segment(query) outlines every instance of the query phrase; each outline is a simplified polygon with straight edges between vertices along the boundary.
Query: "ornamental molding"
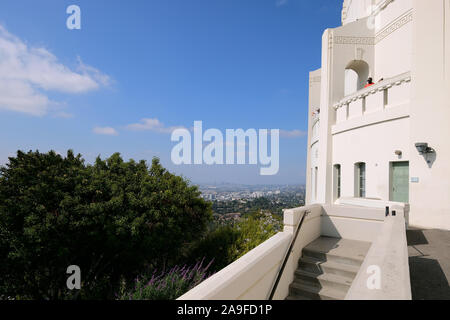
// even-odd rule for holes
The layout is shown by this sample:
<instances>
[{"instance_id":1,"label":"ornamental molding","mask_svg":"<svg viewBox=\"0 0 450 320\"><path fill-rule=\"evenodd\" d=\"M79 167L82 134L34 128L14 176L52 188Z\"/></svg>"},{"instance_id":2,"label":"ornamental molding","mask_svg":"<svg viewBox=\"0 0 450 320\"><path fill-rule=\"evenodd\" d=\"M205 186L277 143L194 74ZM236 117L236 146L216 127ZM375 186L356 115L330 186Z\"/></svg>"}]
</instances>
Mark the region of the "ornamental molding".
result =
<instances>
[{"instance_id":1,"label":"ornamental molding","mask_svg":"<svg viewBox=\"0 0 450 320\"><path fill-rule=\"evenodd\" d=\"M335 39L334 43L336 44L353 45L374 45L374 37L365 37L345 36L337 36L333 39Z\"/></svg>"},{"instance_id":2,"label":"ornamental molding","mask_svg":"<svg viewBox=\"0 0 450 320\"><path fill-rule=\"evenodd\" d=\"M347 19L348 10L351 4L351 0L344 0L343 4L341 20L342 22L342 24L344 24L346 19Z\"/></svg>"},{"instance_id":3,"label":"ornamental molding","mask_svg":"<svg viewBox=\"0 0 450 320\"><path fill-rule=\"evenodd\" d=\"M329 32L328 39L328 49L331 50L333 49L333 43L335 42L335 38L333 32L331 32L333 31Z\"/></svg>"},{"instance_id":4,"label":"ornamental molding","mask_svg":"<svg viewBox=\"0 0 450 320\"><path fill-rule=\"evenodd\" d=\"M407 12L403 14L396 19L377 33L375 37L368 37L346 36L335 36L333 39L334 44L345 45L361 45L372 46L377 44L387 37L391 34L398 30L413 20L413 11L412 9Z\"/></svg>"},{"instance_id":5,"label":"ornamental molding","mask_svg":"<svg viewBox=\"0 0 450 320\"><path fill-rule=\"evenodd\" d=\"M375 44L377 44L388 36L404 26L413 20L413 11L411 8L411 10L402 15L390 24L384 28L379 32L377 34L375 38Z\"/></svg>"},{"instance_id":6,"label":"ornamental molding","mask_svg":"<svg viewBox=\"0 0 450 320\"><path fill-rule=\"evenodd\" d=\"M314 83L320 83L321 81L321 76L313 76L315 77L310 77L310 81L309 82L311 87Z\"/></svg>"},{"instance_id":7,"label":"ornamental molding","mask_svg":"<svg viewBox=\"0 0 450 320\"><path fill-rule=\"evenodd\" d=\"M384 90L389 89L394 86L398 86L406 83L411 82L411 73L407 72L392 78L384 80L367 88L362 89L351 95L345 97L340 101L333 106L335 110L347 105L348 104L357 100L362 99L368 96Z\"/></svg>"}]
</instances>

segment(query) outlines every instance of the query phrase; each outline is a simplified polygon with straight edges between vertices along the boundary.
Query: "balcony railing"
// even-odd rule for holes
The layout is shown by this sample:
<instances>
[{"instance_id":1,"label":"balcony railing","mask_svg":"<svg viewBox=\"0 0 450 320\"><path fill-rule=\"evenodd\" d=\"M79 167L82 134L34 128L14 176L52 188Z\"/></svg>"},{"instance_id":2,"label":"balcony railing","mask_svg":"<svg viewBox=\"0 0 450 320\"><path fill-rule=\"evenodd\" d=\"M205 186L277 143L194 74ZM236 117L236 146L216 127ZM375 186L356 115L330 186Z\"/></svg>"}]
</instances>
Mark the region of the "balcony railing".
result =
<instances>
[{"instance_id":1,"label":"balcony railing","mask_svg":"<svg viewBox=\"0 0 450 320\"><path fill-rule=\"evenodd\" d=\"M362 116L367 113L371 113L404 103L410 100L410 89L411 75L409 71L392 78L386 79L369 87L365 88L345 97L333 106L336 111L336 124L358 116Z\"/></svg>"}]
</instances>

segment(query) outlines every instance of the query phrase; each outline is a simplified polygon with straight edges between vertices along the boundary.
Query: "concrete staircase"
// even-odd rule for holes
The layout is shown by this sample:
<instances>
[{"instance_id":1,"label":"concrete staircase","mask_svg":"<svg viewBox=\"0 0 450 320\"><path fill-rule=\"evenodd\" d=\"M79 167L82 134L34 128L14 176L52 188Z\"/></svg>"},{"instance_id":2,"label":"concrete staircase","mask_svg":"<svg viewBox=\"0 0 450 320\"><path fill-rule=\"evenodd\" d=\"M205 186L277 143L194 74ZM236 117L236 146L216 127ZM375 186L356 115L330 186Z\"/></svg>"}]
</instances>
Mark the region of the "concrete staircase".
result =
<instances>
[{"instance_id":1,"label":"concrete staircase","mask_svg":"<svg viewBox=\"0 0 450 320\"><path fill-rule=\"evenodd\" d=\"M367 242L325 237L320 237L303 249L298 268L295 273L294 280L289 289L289 296L285 299L290 300L343 300L345 297L369 249L371 244Z\"/></svg>"}]
</instances>

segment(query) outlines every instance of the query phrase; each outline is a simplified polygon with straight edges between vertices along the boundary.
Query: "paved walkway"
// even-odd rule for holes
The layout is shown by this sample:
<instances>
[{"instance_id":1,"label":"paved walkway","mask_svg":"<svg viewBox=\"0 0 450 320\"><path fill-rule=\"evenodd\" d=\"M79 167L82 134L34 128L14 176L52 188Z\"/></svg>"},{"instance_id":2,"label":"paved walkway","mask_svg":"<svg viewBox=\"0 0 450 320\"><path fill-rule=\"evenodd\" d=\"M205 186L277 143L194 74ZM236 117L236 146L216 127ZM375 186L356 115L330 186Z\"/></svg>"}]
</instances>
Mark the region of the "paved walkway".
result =
<instances>
[{"instance_id":1,"label":"paved walkway","mask_svg":"<svg viewBox=\"0 0 450 320\"><path fill-rule=\"evenodd\" d=\"M409 260L412 295L413 300L450 300L450 231L436 230L423 230L410 228L407 233Z\"/></svg>"}]
</instances>

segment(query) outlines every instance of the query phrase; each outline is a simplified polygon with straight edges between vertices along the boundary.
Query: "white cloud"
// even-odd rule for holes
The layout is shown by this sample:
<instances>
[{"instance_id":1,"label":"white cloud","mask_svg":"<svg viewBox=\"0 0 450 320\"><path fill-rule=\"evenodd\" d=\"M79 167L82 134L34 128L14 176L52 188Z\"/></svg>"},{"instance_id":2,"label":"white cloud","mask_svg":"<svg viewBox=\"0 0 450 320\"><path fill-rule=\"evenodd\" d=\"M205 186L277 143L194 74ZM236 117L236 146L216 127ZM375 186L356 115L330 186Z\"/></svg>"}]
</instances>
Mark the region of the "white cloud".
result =
<instances>
[{"instance_id":1,"label":"white cloud","mask_svg":"<svg viewBox=\"0 0 450 320\"><path fill-rule=\"evenodd\" d=\"M118 134L117 130L111 127L95 127L93 130L93 131L95 134L104 135L117 136Z\"/></svg>"},{"instance_id":2,"label":"white cloud","mask_svg":"<svg viewBox=\"0 0 450 320\"><path fill-rule=\"evenodd\" d=\"M39 47L30 47L17 37L9 33L4 27L0 25L0 109L4 109L39 116L45 115L53 105L59 104L50 100L47 95L47 91L53 91L71 94L77 94L95 90L110 83L110 78L95 68L85 65L79 57L77 71L73 71L59 62L56 56L46 49Z\"/></svg>"},{"instance_id":3,"label":"white cloud","mask_svg":"<svg viewBox=\"0 0 450 320\"><path fill-rule=\"evenodd\" d=\"M131 124L126 127L130 130L139 131L151 131L159 133L170 134L174 131L174 130L179 129L184 127L167 127L156 118L144 118L138 123Z\"/></svg>"},{"instance_id":4,"label":"white cloud","mask_svg":"<svg viewBox=\"0 0 450 320\"><path fill-rule=\"evenodd\" d=\"M97 69L91 66L84 64L79 56L77 58L78 64L78 68L76 69L84 75L87 75L96 81L98 85L109 86L112 82L110 77L102 73Z\"/></svg>"},{"instance_id":5,"label":"white cloud","mask_svg":"<svg viewBox=\"0 0 450 320\"><path fill-rule=\"evenodd\" d=\"M57 118L69 119L74 117L74 115L73 114L62 111L60 112L58 112L53 116Z\"/></svg>"},{"instance_id":6,"label":"white cloud","mask_svg":"<svg viewBox=\"0 0 450 320\"><path fill-rule=\"evenodd\" d=\"M288 2L288 0L277 0L276 2L276 6L279 7L286 5Z\"/></svg>"},{"instance_id":7,"label":"white cloud","mask_svg":"<svg viewBox=\"0 0 450 320\"><path fill-rule=\"evenodd\" d=\"M0 109L4 109L36 115L37 116L41 116L47 113L48 108L51 103L48 97L35 90L31 85L23 81L13 80L7 80L0 78Z\"/></svg>"},{"instance_id":8,"label":"white cloud","mask_svg":"<svg viewBox=\"0 0 450 320\"><path fill-rule=\"evenodd\" d=\"M307 133L303 131L299 130L293 130L289 131L285 130L280 130L280 137L287 138L294 138L303 137L307 135Z\"/></svg>"}]
</instances>

